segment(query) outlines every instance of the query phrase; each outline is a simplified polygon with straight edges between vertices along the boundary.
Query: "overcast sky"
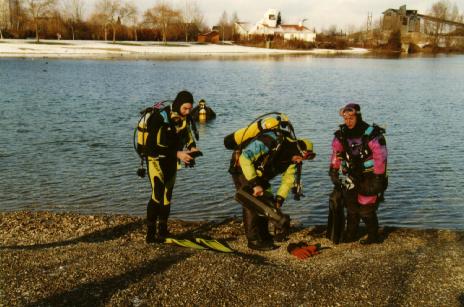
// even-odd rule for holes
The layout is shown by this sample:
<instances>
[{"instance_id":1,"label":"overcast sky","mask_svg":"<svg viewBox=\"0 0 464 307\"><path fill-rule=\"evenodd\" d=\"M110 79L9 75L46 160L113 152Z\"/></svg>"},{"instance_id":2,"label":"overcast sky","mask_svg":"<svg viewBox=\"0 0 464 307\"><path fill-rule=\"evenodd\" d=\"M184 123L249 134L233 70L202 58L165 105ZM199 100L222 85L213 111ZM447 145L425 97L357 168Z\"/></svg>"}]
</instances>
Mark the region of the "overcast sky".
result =
<instances>
[{"instance_id":1,"label":"overcast sky","mask_svg":"<svg viewBox=\"0 0 464 307\"><path fill-rule=\"evenodd\" d=\"M211 26L218 22L224 10L226 11L230 18L235 11L240 20L254 23L260 20L269 8L274 8L280 10L282 18L285 23L298 23L299 20L306 19L305 25L311 28L315 27L319 31L332 25L336 25L340 28L346 29L347 26L352 25L359 26L366 23L368 12L372 13L373 19L378 19L382 16L382 12L389 8L398 8L405 3L408 9L415 9L425 14L436 0L322 0L232 0L165 0L166 2L171 3L176 6L180 6L187 1L196 1L204 15L208 25ZM133 0L142 12L155 5L156 0ZM96 0L84 0L86 3L86 12L91 11ZM456 4L462 14L464 10L464 0L450 1Z\"/></svg>"}]
</instances>

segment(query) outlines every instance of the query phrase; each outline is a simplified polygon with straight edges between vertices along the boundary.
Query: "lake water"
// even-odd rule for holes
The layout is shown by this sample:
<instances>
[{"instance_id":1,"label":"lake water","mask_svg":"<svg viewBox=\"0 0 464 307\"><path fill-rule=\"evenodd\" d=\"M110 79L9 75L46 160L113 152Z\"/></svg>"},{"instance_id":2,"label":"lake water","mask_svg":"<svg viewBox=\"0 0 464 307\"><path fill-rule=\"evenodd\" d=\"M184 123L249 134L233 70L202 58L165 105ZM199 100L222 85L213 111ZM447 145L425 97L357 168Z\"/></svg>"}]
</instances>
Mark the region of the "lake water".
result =
<instances>
[{"instance_id":1,"label":"lake water","mask_svg":"<svg viewBox=\"0 0 464 307\"><path fill-rule=\"evenodd\" d=\"M241 207L233 200L234 190L227 169L230 152L223 148L223 137L236 129L245 126L257 116L270 111L283 111L290 117L298 136L312 138L318 155L315 160L304 164L303 180L305 196L299 203L289 197L283 209L305 225L325 224L331 183L327 175L331 139L341 120L337 110L349 100L361 103L364 120L387 127L390 183L385 202L379 208L380 223L384 225L414 227L464 229L464 162L464 110L464 56L394 59L294 57L273 58L146 61L120 61L0 59L0 211L25 209L36 210L71 211L85 213L123 213L144 215L150 192L148 180L136 176L139 160L133 149L132 137L139 111L155 101L174 98L179 89L192 90L196 101L203 97L218 114L215 121L199 126L200 136L199 146L204 152L194 169L182 169L179 173L173 196L172 217L190 220L216 220L241 214Z\"/></svg>"}]
</instances>

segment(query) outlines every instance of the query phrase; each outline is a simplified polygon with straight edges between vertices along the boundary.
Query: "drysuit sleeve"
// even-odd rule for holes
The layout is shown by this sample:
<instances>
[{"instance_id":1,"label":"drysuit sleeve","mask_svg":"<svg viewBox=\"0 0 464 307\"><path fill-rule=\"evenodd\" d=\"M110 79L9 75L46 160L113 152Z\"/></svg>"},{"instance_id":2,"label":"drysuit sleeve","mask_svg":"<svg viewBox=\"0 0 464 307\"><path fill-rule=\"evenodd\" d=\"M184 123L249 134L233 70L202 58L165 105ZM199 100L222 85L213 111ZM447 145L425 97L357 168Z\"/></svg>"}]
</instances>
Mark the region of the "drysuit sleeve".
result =
<instances>
[{"instance_id":1,"label":"drysuit sleeve","mask_svg":"<svg viewBox=\"0 0 464 307\"><path fill-rule=\"evenodd\" d=\"M285 199L288 195L289 192L293 186L295 182L296 172L296 164L291 164L287 169L282 175L282 178L280 186L277 192L277 196L280 196Z\"/></svg>"},{"instance_id":2,"label":"drysuit sleeve","mask_svg":"<svg viewBox=\"0 0 464 307\"><path fill-rule=\"evenodd\" d=\"M343 146L340 140L336 137L335 136L332 142L332 152L330 162L330 168L336 169L336 170L340 169L341 164L341 160L340 158L343 154L344 151Z\"/></svg>"},{"instance_id":3,"label":"drysuit sleeve","mask_svg":"<svg viewBox=\"0 0 464 307\"><path fill-rule=\"evenodd\" d=\"M268 154L270 150L263 142L259 140L255 140L245 147L240 156L239 161L240 166L243 174L246 179L251 182L256 182L258 178L255 167L253 163L258 160L262 156Z\"/></svg>"},{"instance_id":4,"label":"drysuit sleeve","mask_svg":"<svg viewBox=\"0 0 464 307\"><path fill-rule=\"evenodd\" d=\"M182 129L179 133L181 140L180 148L177 150L181 150L185 147L190 150L191 148L196 147L196 144L195 139L193 135L192 129L187 119L183 119L186 121L185 128Z\"/></svg>"},{"instance_id":5,"label":"drysuit sleeve","mask_svg":"<svg viewBox=\"0 0 464 307\"><path fill-rule=\"evenodd\" d=\"M388 154L385 139L383 135L379 135L371 140L368 144L369 147L372 153L372 157L374 164L373 170L374 174L379 175L380 175L384 174L386 170L387 158Z\"/></svg>"},{"instance_id":6,"label":"drysuit sleeve","mask_svg":"<svg viewBox=\"0 0 464 307\"><path fill-rule=\"evenodd\" d=\"M209 107L207 107L207 115L208 119L214 119L216 117L216 113Z\"/></svg>"}]
</instances>

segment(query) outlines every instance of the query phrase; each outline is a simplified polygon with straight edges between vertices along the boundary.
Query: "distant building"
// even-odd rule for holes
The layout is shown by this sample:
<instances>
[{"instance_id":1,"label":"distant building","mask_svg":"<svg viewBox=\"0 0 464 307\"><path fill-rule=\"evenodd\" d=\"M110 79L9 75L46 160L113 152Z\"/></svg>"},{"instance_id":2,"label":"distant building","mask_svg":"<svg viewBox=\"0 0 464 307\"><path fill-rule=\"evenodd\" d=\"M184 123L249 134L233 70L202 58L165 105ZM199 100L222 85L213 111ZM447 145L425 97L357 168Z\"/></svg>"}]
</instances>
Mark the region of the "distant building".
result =
<instances>
[{"instance_id":1,"label":"distant building","mask_svg":"<svg viewBox=\"0 0 464 307\"><path fill-rule=\"evenodd\" d=\"M301 40L309 42L314 42L316 37L316 33L303 25L303 20L298 25L294 24L281 24L281 16L280 12L274 9L270 9L265 13L264 18L255 24L244 22L236 22L234 26L235 28L235 33L241 37L239 38L246 40L253 35L263 35L270 36L281 35L286 40Z\"/></svg>"},{"instance_id":2,"label":"distant building","mask_svg":"<svg viewBox=\"0 0 464 307\"><path fill-rule=\"evenodd\" d=\"M423 26L421 29L421 19L418 15L417 10L407 10L405 4L398 9L393 9L391 8L383 12L383 30L390 31L399 30L403 33L408 32L423 32Z\"/></svg>"},{"instance_id":3,"label":"distant building","mask_svg":"<svg viewBox=\"0 0 464 307\"><path fill-rule=\"evenodd\" d=\"M443 37L438 41L438 45L443 46L447 44L452 45L463 40L459 37L456 37L464 27L464 23L456 22L418 13L418 10L410 10L406 9L406 5L402 5L399 9L394 9L390 8L383 12L382 30L383 42L387 41L390 34L394 31L400 30L403 44L407 46L412 43L422 46L429 44L432 40L431 36L436 28L436 24L439 23L443 33L449 36L453 36L453 39L448 39L448 43Z\"/></svg>"},{"instance_id":4,"label":"distant building","mask_svg":"<svg viewBox=\"0 0 464 307\"><path fill-rule=\"evenodd\" d=\"M202 43L207 43L205 42L214 43L218 43L219 41L219 32L218 32L214 30L209 32L201 34L198 35L197 42Z\"/></svg>"},{"instance_id":5,"label":"distant building","mask_svg":"<svg viewBox=\"0 0 464 307\"><path fill-rule=\"evenodd\" d=\"M399 9L393 9L391 8L383 12L382 31L389 31L400 30L402 34L407 33L412 33L416 32L423 33L427 33L427 27L426 23L440 23L446 26L446 33L450 33L460 28L464 28L464 23L447 20L423 14L419 14L417 10L407 10L406 5L402 5Z\"/></svg>"}]
</instances>

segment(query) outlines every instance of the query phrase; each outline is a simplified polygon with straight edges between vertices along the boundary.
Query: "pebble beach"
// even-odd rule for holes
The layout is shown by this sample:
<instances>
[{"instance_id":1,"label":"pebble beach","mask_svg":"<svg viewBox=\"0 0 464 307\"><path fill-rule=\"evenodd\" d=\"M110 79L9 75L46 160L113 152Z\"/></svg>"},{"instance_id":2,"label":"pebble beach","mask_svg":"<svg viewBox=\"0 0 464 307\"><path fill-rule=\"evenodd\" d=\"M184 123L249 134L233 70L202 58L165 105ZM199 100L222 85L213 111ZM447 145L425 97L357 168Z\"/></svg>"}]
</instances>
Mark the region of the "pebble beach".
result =
<instances>
[{"instance_id":1,"label":"pebble beach","mask_svg":"<svg viewBox=\"0 0 464 307\"><path fill-rule=\"evenodd\" d=\"M278 243L281 248L268 252L253 251L247 248L240 218L235 217L218 222L193 222L170 220L171 234L178 239L200 237L217 239L231 247L235 253L222 253L210 250L198 250L165 244L145 244L145 223L143 217L124 215L84 215L69 213L19 211L0 213L0 306L177 306L181 305L212 306L455 306L464 305L464 232L449 230L427 230L381 227L384 243L365 246L355 243L333 244L325 238L325 226L304 227L293 223L288 242ZM287 253L287 244L301 241L322 244L321 254L302 260Z\"/></svg>"}]
</instances>

